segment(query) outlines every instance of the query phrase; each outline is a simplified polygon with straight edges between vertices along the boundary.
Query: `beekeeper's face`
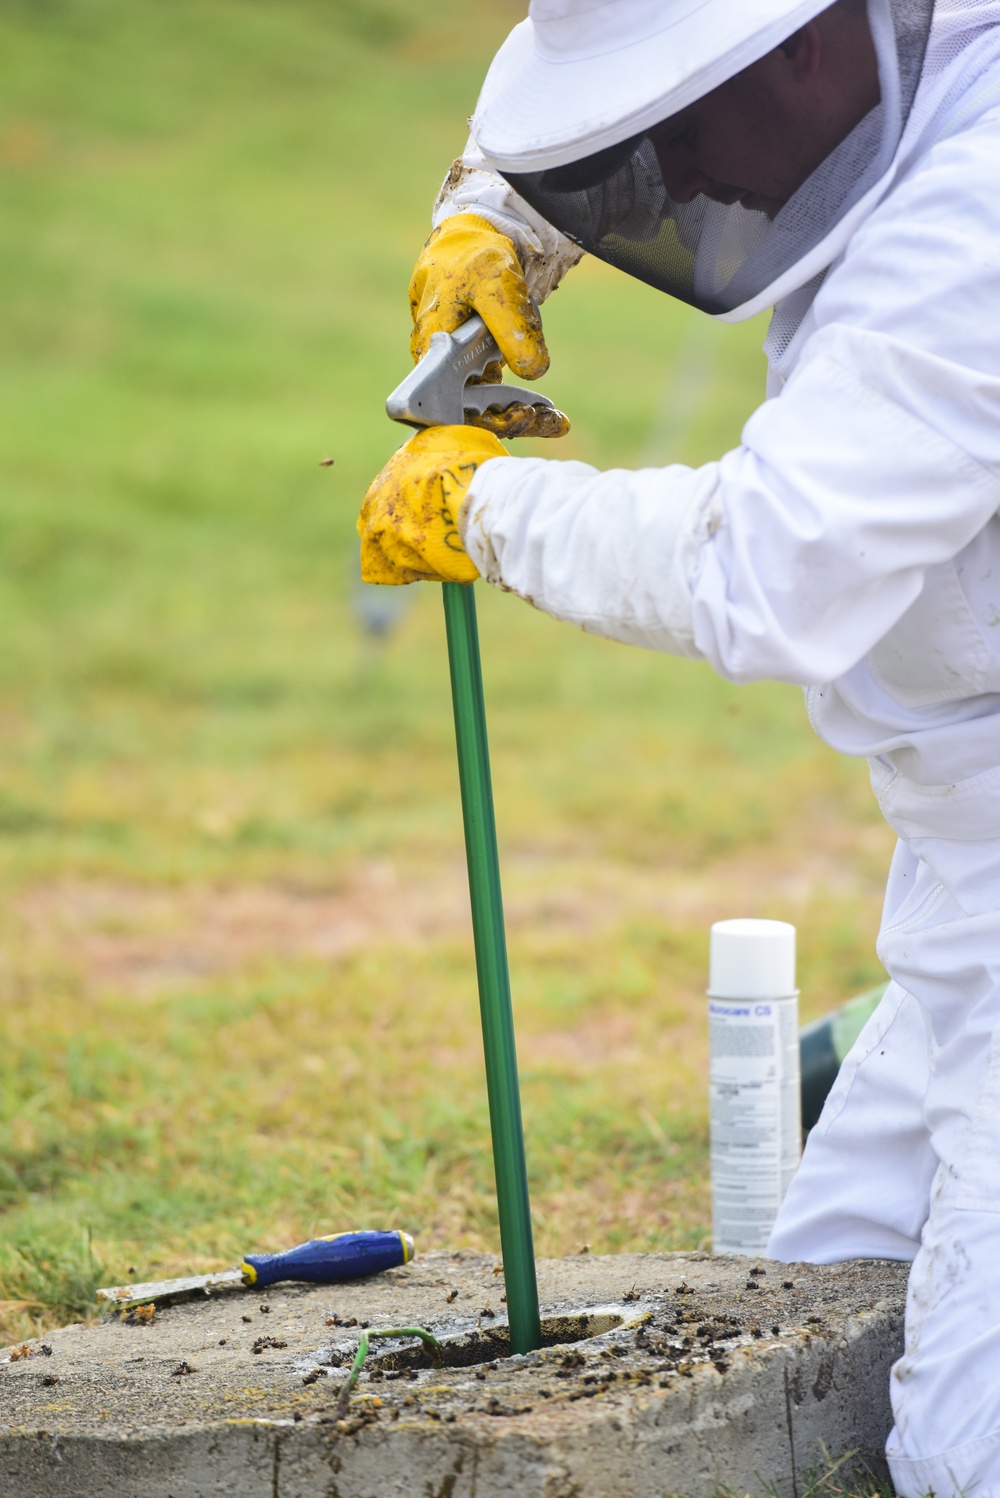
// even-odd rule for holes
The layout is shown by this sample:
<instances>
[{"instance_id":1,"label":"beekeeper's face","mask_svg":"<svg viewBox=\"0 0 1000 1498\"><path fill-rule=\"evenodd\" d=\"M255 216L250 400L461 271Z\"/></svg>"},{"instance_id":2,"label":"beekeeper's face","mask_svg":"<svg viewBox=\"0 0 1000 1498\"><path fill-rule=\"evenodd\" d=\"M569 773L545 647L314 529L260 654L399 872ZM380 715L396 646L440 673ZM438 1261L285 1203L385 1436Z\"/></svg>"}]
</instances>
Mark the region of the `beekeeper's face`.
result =
<instances>
[{"instance_id":1,"label":"beekeeper's face","mask_svg":"<svg viewBox=\"0 0 1000 1498\"><path fill-rule=\"evenodd\" d=\"M841 49L837 34L812 21L774 50L650 132L667 192L676 203L687 203L701 193L724 204L737 204L773 216L880 99L875 51L865 26L866 48Z\"/></svg>"}]
</instances>

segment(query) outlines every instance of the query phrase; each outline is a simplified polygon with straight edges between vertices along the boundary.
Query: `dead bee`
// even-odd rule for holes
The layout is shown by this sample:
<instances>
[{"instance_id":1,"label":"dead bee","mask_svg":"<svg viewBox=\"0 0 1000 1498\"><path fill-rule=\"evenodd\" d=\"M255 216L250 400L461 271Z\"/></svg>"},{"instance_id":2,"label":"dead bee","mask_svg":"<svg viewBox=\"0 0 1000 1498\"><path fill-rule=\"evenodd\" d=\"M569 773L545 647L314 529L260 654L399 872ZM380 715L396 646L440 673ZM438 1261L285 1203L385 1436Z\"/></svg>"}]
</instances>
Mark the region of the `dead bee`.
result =
<instances>
[{"instance_id":1,"label":"dead bee","mask_svg":"<svg viewBox=\"0 0 1000 1498\"><path fill-rule=\"evenodd\" d=\"M258 1355L268 1348L279 1349L283 1349L287 1347L287 1341L269 1336L264 1336L257 1339L251 1348L251 1352Z\"/></svg>"},{"instance_id":2,"label":"dead bee","mask_svg":"<svg viewBox=\"0 0 1000 1498\"><path fill-rule=\"evenodd\" d=\"M124 1309L120 1313L122 1322L132 1325L149 1325L154 1319L156 1312L155 1303L147 1303Z\"/></svg>"}]
</instances>

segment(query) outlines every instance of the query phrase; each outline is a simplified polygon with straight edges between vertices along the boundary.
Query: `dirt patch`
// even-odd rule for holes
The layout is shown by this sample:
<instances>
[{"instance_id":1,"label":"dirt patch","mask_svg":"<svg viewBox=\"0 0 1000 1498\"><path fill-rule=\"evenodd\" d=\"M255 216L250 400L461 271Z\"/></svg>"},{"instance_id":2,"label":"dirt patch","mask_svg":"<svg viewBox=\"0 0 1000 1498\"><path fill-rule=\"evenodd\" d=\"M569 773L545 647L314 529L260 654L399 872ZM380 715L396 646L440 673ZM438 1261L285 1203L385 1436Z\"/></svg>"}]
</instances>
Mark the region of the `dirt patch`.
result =
<instances>
[{"instance_id":1,"label":"dirt patch","mask_svg":"<svg viewBox=\"0 0 1000 1498\"><path fill-rule=\"evenodd\" d=\"M163 889L103 881L66 880L35 886L20 897L13 910L20 928L12 939L64 956L89 986L126 988L146 995L188 981L196 975L232 972L274 958L338 959L377 943L431 941L464 924L462 870L440 870L434 882L422 880L403 888L395 865L382 861L358 865L341 889L319 893L265 885L218 886L196 885Z\"/></svg>"},{"instance_id":2,"label":"dirt patch","mask_svg":"<svg viewBox=\"0 0 1000 1498\"><path fill-rule=\"evenodd\" d=\"M13 902L2 959L10 966L16 945L21 956L42 953L66 964L89 988L124 988L141 996L189 983L200 975L229 973L272 960L307 959L336 960L378 945L428 943L469 931L468 899L464 867L458 860L408 870L387 859L357 863L334 889L321 892L270 885L152 887L72 878L33 886ZM779 905L793 917L821 892L842 900L870 901L875 913L881 890L870 848L851 860L841 848L820 846L808 853L741 854L694 873L675 867L644 868L528 849L513 852L504 862L507 919L511 931L539 930L551 937L590 933L629 918L659 921L667 928L707 926L720 916L771 914Z\"/></svg>"}]
</instances>

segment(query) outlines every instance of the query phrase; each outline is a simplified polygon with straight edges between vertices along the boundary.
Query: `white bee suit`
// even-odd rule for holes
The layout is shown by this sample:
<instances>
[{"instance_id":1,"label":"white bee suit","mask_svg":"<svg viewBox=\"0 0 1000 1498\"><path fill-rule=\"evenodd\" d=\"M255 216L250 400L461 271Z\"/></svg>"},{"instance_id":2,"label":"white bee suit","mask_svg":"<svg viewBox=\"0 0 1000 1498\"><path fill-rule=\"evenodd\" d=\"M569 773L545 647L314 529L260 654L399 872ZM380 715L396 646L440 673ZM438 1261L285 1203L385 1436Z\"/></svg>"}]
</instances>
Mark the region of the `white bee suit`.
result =
<instances>
[{"instance_id":1,"label":"white bee suit","mask_svg":"<svg viewBox=\"0 0 1000 1498\"><path fill-rule=\"evenodd\" d=\"M1000 2L978 4L938 4L921 85L882 195L851 233L812 300L807 293L771 344L771 398L748 420L740 447L705 467L600 472L582 463L515 458L483 465L473 480L460 520L467 550L484 576L556 616L613 639L705 660L733 682L772 678L804 685L812 726L834 748L869 759L877 799L898 836L878 950L894 984L843 1067L779 1217L770 1248L775 1257L825 1262L866 1255L912 1260L905 1353L891 1379L895 1426L887 1449L894 1480L903 1498L959 1492L1000 1496L1000 480Z\"/></svg>"}]
</instances>

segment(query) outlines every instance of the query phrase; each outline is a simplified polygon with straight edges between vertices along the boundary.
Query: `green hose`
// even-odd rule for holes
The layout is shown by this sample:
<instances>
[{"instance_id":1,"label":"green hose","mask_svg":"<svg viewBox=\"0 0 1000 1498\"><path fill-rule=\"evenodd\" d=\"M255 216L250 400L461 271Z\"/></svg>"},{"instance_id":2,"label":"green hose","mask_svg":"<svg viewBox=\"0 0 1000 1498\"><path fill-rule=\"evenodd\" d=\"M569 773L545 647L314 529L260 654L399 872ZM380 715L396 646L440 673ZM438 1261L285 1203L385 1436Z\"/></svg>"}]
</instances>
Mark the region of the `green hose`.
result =
<instances>
[{"instance_id":1,"label":"green hose","mask_svg":"<svg viewBox=\"0 0 1000 1498\"><path fill-rule=\"evenodd\" d=\"M887 986L883 984L848 1001L833 1012L802 1028L799 1035L802 1126L806 1134L818 1122L823 1106L845 1057L884 995Z\"/></svg>"},{"instance_id":2,"label":"green hose","mask_svg":"<svg viewBox=\"0 0 1000 1498\"><path fill-rule=\"evenodd\" d=\"M368 1353L371 1338L404 1338L419 1337L430 1353L434 1367L438 1368L442 1366L441 1344L430 1332L418 1326L392 1329L377 1329L361 1332L358 1349L346 1379L340 1390L334 1412L334 1419L342 1419L346 1414L351 1393L357 1382Z\"/></svg>"},{"instance_id":3,"label":"green hose","mask_svg":"<svg viewBox=\"0 0 1000 1498\"><path fill-rule=\"evenodd\" d=\"M444 582L443 589L480 1002L502 1252L512 1353L525 1353L541 1346L541 1332L505 934L474 592L473 586Z\"/></svg>"}]
</instances>

